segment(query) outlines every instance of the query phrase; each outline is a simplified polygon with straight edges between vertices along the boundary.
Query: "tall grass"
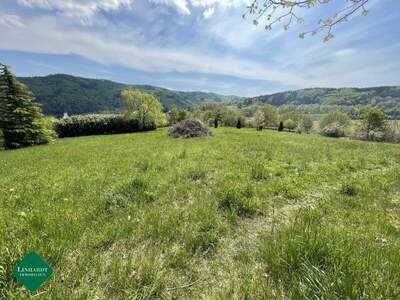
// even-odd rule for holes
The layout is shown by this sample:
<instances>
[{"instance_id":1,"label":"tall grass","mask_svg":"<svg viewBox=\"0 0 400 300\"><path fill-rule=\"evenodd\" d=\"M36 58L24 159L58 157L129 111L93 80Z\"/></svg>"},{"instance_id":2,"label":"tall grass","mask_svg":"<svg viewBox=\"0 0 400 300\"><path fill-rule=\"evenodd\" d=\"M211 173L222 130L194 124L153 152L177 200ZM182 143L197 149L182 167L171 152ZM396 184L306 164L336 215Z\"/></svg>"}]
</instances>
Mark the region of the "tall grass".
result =
<instances>
[{"instance_id":1,"label":"tall grass","mask_svg":"<svg viewBox=\"0 0 400 300\"><path fill-rule=\"evenodd\" d=\"M268 131L259 132L249 129L222 128L215 130L215 137L183 140L169 138L165 129L133 134L59 139L53 145L0 152L0 298L28 299L32 297L11 274L12 267L29 251L34 250L44 257L54 269L54 274L40 289L38 299L253 299L397 299L399 294L399 233L400 153L398 145L341 140Z\"/></svg>"}]
</instances>

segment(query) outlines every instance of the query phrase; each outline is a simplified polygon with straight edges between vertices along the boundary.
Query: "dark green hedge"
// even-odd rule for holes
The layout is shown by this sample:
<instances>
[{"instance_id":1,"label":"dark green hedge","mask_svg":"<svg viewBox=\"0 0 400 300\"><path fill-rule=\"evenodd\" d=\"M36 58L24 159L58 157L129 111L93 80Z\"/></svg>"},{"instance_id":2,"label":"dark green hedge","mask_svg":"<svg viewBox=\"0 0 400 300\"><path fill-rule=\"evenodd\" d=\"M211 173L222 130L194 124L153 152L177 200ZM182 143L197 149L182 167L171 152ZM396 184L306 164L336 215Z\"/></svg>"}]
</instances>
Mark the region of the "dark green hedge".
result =
<instances>
[{"instance_id":1,"label":"dark green hedge","mask_svg":"<svg viewBox=\"0 0 400 300\"><path fill-rule=\"evenodd\" d=\"M155 124L147 128L140 128L139 123L137 119L128 119L121 115L106 115L93 114L89 115L79 115L63 118L56 121L54 128L59 138L68 137L72 137L94 135L125 133L152 130L156 129Z\"/></svg>"}]
</instances>

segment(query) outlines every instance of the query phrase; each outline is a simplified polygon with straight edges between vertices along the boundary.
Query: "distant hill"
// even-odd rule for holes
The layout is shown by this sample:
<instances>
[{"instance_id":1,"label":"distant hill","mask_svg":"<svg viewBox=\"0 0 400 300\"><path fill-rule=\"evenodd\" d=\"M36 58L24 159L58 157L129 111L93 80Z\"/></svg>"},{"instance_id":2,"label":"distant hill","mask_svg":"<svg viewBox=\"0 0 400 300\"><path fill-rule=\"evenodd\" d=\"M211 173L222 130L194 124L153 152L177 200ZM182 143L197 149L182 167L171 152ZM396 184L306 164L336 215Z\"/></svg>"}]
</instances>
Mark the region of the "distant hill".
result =
<instances>
[{"instance_id":1,"label":"distant hill","mask_svg":"<svg viewBox=\"0 0 400 300\"><path fill-rule=\"evenodd\" d=\"M107 80L91 79L62 74L57 74L41 77L19 77L18 79L27 85L41 104L45 114L59 116L66 112L70 114L80 114L109 111L114 111L121 108L120 95L121 91L131 86L143 90L150 92L157 96L163 104L164 109L168 110L174 106L187 108L195 106L203 102L211 101L216 102L224 102L239 101L243 99L235 96L226 96L213 93L199 92L186 92L178 91L147 85L131 85L123 84Z\"/></svg>"},{"instance_id":2,"label":"distant hill","mask_svg":"<svg viewBox=\"0 0 400 300\"><path fill-rule=\"evenodd\" d=\"M281 107L281 110L289 110L297 109L312 113L324 113L335 107L342 109L350 113L357 114L364 107L370 105L377 106L383 110L389 115L394 118L400 118L400 86L385 87L357 88L312 88L278 93L248 98L241 102L245 107L257 103L266 103Z\"/></svg>"},{"instance_id":3,"label":"distant hill","mask_svg":"<svg viewBox=\"0 0 400 300\"><path fill-rule=\"evenodd\" d=\"M281 112L297 110L315 114L325 113L333 109L338 108L357 118L364 107L370 105L378 106L393 118L400 119L400 86L386 87L356 88L313 88L290 91L248 98L233 96L226 96L213 93L199 92L185 92L172 90L149 85L128 85L107 80L91 79L61 74L39 77L23 77L17 78L29 87L43 107L44 114L60 116L65 112L71 114L81 114L120 110L121 106L120 92L130 86L150 92L157 96L163 104L165 110L169 110L174 106L188 108L194 107L202 103L211 101L216 102L231 103L246 107L258 103L267 103L279 107Z\"/></svg>"}]
</instances>

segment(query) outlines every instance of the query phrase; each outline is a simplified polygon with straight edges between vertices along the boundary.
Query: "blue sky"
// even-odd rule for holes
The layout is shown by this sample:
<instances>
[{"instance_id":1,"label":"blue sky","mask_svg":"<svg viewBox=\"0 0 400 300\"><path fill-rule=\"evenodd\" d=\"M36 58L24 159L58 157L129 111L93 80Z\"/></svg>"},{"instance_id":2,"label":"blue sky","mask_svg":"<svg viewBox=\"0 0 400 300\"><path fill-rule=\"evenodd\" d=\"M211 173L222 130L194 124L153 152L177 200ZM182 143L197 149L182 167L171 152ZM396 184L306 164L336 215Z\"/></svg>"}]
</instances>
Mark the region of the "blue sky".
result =
<instances>
[{"instance_id":1,"label":"blue sky","mask_svg":"<svg viewBox=\"0 0 400 300\"><path fill-rule=\"evenodd\" d=\"M287 33L279 25L271 32L264 31L262 24L254 26L249 19L241 19L247 0L0 0L0 62L10 65L15 73L20 76L42 75L64 73L86 77L108 79L124 83L149 84L180 90L196 90L250 96L286 90L311 87L362 87L386 85L400 85L400 25L400 0L370 0L368 17L356 16L349 23L339 25L334 32L335 38L327 44L322 42L323 34L301 40L298 33L314 28L319 19L329 17L332 12L345 4L346 0L334 0L331 5L300 12L306 21L291 27Z\"/></svg>"}]
</instances>

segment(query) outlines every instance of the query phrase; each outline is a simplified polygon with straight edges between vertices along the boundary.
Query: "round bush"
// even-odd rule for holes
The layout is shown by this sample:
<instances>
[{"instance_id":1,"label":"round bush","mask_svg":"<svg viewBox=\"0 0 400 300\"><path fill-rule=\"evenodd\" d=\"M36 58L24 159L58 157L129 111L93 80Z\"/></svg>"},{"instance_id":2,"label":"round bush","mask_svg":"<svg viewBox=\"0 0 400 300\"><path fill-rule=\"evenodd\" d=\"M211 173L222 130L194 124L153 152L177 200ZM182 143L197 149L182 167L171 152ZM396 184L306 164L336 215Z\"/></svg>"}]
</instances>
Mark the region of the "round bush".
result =
<instances>
[{"instance_id":1,"label":"round bush","mask_svg":"<svg viewBox=\"0 0 400 300\"><path fill-rule=\"evenodd\" d=\"M294 130L296 128L297 124L292 119L288 119L284 124L284 128L285 127L290 130Z\"/></svg>"},{"instance_id":2,"label":"round bush","mask_svg":"<svg viewBox=\"0 0 400 300\"><path fill-rule=\"evenodd\" d=\"M345 129L344 127L337 123L333 123L333 124L328 125L321 130L321 134L328 137L345 137L346 134Z\"/></svg>"},{"instance_id":3,"label":"round bush","mask_svg":"<svg viewBox=\"0 0 400 300\"><path fill-rule=\"evenodd\" d=\"M191 118L182 121L175 125L171 127L169 131L169 135L175 138L179 138L204 137L210 136L213 134L212 133L204 123L197 119Z\"/></svg>"}]
</instances>

